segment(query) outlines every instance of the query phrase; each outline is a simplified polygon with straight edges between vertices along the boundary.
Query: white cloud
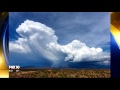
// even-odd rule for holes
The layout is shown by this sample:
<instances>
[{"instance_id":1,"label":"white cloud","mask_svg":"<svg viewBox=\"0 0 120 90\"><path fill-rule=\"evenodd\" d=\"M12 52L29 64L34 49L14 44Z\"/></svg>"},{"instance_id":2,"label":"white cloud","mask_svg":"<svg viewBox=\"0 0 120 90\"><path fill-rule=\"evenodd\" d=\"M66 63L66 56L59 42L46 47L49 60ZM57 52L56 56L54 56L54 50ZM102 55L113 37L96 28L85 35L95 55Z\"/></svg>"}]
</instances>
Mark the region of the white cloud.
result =
<instances>
[{"instance_id":1,"label":"white cloud","mask_svg":"<svg viewBox=\"0 0 120 90\"><path fill-rule=\"evenodd\" d=\"M56 50L59 52L65 53L67 56L66 58L65 56L65 61L79 62L82 61L100 61L107 57L109 58L109 53L107 53L103 52L101 48L97 48L91 47L93 48L88 47L86 44L81 42L77 40L73 40L72 42L66 45L61 45L52 43L48 44L49 49Z\"/></svg>"},{"instance_id":2,"label":"white cloud","mask_svg":"<svg viewBox=\"0 0 120 90\"><path fill-rule=\"evenodd\" d=\"M40 23L41 22L35 22L30 20L26 20L20 25L19 26L16 30L16 31L20 36L21 34L21 38L17 38L19 39L15 41L10 41L9 46L9 48L10 52L19 53L21 58L21 55L25 53L26 54L28 54L29 58L31 55L39 57L43 57L51 61L55 64L63 60L60 58L63 57L64 59L64 61L76 62L87 61L102 61L103 59L103 63L106 57L110 58L109 55L110 57L109 53L103 52L101 48L88 47L86 44L81 42L77 40L73 40L72 42L67 44L68 45L61 45L57 42L58 38L55 34L55 31L51 28L45 25ZM109 63L109 59L107 59L108 61Z\"/></svg>"},{"instance_id":3,"label":"white cloud","mask_svg":"<svg viewBox=\"0 0 120 90\"><path fill-rule=\"evenodd\" d=\"M50 28L45 25L38 22L30 21L31 20L27 20L19 26L16 30L17 33L22 36L22 38L18 38L18 40L10 42L9 45L10 52L23 53L32 53L34 55L39 55L44 57L50 60L57 60L57 56L49 51L47 50L46 45L47 44L51 42L57 43L57 38L55 34L54 34L55 32Z\"/></svg>"}]
</instances>

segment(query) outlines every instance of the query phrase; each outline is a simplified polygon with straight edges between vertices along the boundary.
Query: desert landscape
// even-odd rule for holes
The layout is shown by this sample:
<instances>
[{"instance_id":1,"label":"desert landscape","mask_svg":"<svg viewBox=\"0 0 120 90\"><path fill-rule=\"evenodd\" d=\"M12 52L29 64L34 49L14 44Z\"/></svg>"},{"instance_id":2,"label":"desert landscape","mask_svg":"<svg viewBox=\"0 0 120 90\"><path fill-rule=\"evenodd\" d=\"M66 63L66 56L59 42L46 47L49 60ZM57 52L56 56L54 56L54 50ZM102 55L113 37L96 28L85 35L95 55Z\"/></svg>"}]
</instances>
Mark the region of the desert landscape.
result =
<instances>
[{"instance_id":1,"label":"desert landscape","mask_svg":"<svg viewBox=\"0 0 120 90\"><path fill-rule=\"evenodd\" d=\"M41 69L39 70L22 70L18 72L11 72L10 74L10 78L110 78L110 70L108 69Z\"/></svg>"}]
</instances>

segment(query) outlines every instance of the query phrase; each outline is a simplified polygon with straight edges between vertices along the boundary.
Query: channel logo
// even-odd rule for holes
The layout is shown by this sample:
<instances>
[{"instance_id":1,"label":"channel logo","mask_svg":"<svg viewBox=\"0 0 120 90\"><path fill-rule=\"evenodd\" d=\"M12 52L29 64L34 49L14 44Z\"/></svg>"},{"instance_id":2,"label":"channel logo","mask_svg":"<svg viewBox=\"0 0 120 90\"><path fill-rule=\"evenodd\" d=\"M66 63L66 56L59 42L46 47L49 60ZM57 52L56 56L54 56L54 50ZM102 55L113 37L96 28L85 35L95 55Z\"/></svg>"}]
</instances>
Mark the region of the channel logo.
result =
<instances>
[{"instance_id":1,"label":"channel logo","mask_svg":"<svg viewBox=\"0 0 120 90\"><path fill-rule=\"evenodd\" d=\"M110 31L112 34L120 50L120 12L112 12L111 15L111 20Z\"/></svg>"}]
</instances>

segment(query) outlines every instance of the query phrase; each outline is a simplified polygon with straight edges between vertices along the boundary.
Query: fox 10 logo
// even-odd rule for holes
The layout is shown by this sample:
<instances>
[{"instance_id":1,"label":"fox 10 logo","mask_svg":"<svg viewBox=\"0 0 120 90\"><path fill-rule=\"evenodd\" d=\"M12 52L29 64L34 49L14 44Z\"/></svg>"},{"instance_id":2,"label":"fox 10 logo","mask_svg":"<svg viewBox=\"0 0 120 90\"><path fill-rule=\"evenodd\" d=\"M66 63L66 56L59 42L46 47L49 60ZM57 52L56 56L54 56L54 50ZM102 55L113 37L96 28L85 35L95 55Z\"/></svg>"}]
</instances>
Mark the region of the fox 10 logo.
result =
<instances>
[{"instance_id":1,"label":"fox 10 logo","mask_svg":"<svg viewBox=\"0 0 120 90\"><path fill-rule=\"evenodd\" d=\"M18 65L14 66L16 65L10 65L9 68L9 72L19 72L20 70L20 66Z\"/></svg>"}]
</instances>

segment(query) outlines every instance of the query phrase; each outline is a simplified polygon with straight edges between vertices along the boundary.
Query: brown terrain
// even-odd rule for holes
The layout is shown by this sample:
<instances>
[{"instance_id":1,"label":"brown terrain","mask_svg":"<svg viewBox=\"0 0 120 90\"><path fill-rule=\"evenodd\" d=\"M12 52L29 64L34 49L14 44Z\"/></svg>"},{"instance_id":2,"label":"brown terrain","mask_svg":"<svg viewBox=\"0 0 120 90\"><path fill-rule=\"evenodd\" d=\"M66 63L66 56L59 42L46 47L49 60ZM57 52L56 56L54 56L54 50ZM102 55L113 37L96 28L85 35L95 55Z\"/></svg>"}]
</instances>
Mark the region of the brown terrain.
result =
<instances>
[{"instance_id":1,"label":"brown terrain","mask_svg":"<svg viewBox=\"0 0 120 90\"><path fill-rule=\"evenodd\" d=\"M88 69L81 69L83 70L79 69L74 69L76 70L72 69L42 69L40 70L33 70L25 71L27 70L22 70L18 72L11 72L10 74L10 78L110 78L110 70L108 69L90 69L92 70Z\"/></svg>"}]
</instances>

